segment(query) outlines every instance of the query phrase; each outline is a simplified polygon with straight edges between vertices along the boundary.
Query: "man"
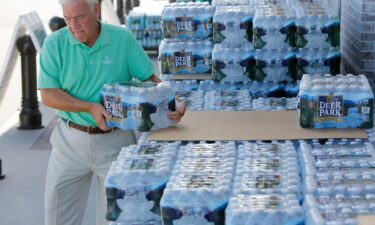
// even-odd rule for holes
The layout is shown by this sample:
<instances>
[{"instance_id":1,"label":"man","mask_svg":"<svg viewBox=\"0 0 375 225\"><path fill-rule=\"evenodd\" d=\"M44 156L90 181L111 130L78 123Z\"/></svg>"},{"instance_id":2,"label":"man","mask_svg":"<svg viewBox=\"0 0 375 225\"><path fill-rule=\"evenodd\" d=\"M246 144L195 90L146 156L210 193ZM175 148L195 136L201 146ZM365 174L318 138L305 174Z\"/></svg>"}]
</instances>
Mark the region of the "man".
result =
<instances>
[{"instance_id":1,"label":"man","mask_svg":"<svg viewBox=\"0 0 375 225\"><path fill-rule=\"evenodd\" d=\"M155 82L160 82L159 78L155 76L152 64L136 40L126 29L100 23L98 19L100 10L97 0L59 0L67 26L49 36L44 44L40 59L40 67L39 86L43 103L47 106L57 109L57 115L61 118L51 136L51 143L53 147L47 171L45 198L45 225L81 225L92 177L96 178L97 198L96 217L97 225L107 224L105 220L105 202L104 181L111 163L117 156L122 147L135 143L133 132L109 129L105 126L105 118L111 117L100 103L99 93L103 84L129 80L134 77L142 81L149 80ZM170 119L179 122L185 111L183 107L167 114Z\"/></svg>"}]
</instances>

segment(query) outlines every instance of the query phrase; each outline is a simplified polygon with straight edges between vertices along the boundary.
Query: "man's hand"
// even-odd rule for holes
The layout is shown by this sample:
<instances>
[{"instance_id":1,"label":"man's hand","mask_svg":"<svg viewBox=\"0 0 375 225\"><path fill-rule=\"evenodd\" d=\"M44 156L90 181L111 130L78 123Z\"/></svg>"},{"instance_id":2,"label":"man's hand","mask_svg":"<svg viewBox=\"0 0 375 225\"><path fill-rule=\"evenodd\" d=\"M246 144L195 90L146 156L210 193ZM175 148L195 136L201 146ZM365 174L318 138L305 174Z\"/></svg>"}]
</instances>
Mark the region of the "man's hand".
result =
<instances>
[{"instance_id":1,"label":"man's hand","mask_svg":"<svg viewBox=\"0 0 375 225\"><path fill-rule=\"evenodd\" d=\"M184 115L186 111L186 107L185 102L177 100L176 101L176 111L173 111L167 112L167 117L171 120L172 120L177 123L180 122L180 121Z\"/></svg>"},{"instance_id":2,"label":"man's hand","mask_svg":"<svg viewBox=\"0 0 375 225\"><path fill-rule=\"evenodd\" d=\"M111 115L106 111L102 105L95 103L91 103L89 109L88 108L88 113L90 113L99 128L104 131L109 130L106 125L105 122L105 118L111 118Z\"/></svg>"}]
</instances>

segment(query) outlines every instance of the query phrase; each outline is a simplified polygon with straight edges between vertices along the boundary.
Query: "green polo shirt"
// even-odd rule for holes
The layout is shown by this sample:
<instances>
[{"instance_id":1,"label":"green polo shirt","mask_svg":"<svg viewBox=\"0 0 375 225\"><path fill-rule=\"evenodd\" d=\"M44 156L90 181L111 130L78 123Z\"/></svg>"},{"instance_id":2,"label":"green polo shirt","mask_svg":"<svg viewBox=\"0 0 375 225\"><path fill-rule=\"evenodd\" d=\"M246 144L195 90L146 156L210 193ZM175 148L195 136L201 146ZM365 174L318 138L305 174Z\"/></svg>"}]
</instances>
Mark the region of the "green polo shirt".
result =
<instances>
[{"instance_id":1,"label":"green polo shirt","mask_svg":"<svg viewBox=\"0 0 375 225\"><path fill-rule=\"evenodd\" d=\"M99 37L91 48L77 41L70 33L66 27L58 31L51 34L44 43L40 58L40 71L38 85L38 89L53 88L60 88L76 98L84 101L100 103L100 91L104 83L111 83L131 80L134 77L142 81L147 80L154 72L153 64L140 45L134 37L127 29L102 23ZM86 126L96 126L96 123L90 114L85 112L69 112L57 110L58 116Z\"/></svg>"}]
</instances>

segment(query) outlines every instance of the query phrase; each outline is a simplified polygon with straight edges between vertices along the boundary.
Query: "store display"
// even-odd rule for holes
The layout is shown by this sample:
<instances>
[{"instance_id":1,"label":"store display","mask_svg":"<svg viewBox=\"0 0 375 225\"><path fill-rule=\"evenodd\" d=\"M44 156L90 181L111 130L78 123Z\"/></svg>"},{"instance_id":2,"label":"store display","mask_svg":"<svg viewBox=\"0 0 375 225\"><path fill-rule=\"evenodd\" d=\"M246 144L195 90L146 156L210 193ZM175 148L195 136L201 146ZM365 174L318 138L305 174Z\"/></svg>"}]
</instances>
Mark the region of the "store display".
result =
<instances>
[{"instance_id":1,"label":"store display","mask_svg":"<svg viewBox=\"0 0 375 225\"><path fill-rule=\"evenodd\" d=\"M173 121L167 118L166 113L175 108L175 97L173 91L170 86L165 83L156 84L152 82L142 82L130 81L117 84L108 84L104 85L101 91L101 101L106 110L111 114L112 118L106 118L106 126L110 128L117 127L124 130L136 130L142 132L168 127L174 125Z\"/></svg>"},{"instance_id":2,"label":"store display","mask_svg":"<svg viewBox=\"0 0 375 225\"><path fill-rule=\"evenodd\" d=\"M174 3L167 5L164 9L162 16L162 21L163 39L179 39L181 40L192 39L204 40L202 39L212 38L212 21L214 13L215 8L211 6L206 2L196 2L192 3Z\"/></svg>"},{"instance_id":3,"label":"store display","mask_svg":"<svg viewBox=\"0 0 375 225\"><path fill-rule=\"evenodd\" d=\"M234 44L245 43L251 44L253 36L253 19L255 11L247 6L223 6L221 7L217 7L213 18L213 43L232 43Z\"/></svg>"},{"instance_id":4,"label":"store display","mask_svg":"<svg viewBox=\"0 0 375 225\"><path fill-rule=\"evenodd\" d=\"M320 76L322 75L304 75L301 81L299 94L300 110L300 125L304 128L363 128L367 129L373 127L373 104L374 96L368 81L364 75L355 76L351 75L344 76L340 75L335 77L328 75Z\"/></svg>"},{"instance_id":5,"label":"store display","mask_svg":"<svg viewBox=\"0 0 375 225\"><path fill-rule=\"evenodd\" d=\"M160 45L159 52L160 70L162 74L188 74L207 73L211 73L212 61L211 59L213 46L211 41L197 41L195 42L191 41L181 42L167 41L163 40Z\"/></svg>"},{"instance_id":6,"label":"store display","mask_svg":"<svg viewBox=\"0 0 375 225\"><path fill-rule=\"evenodd\" d=\"M169 179L174 162L176 159L179 142L167 144L159 144L133 145L122 149L116 161L112 163L111 167L107 176L105 183L107 199L107 220L112 221L120 222L128 224L144 224L148 223L155 224L160 224L161 220L160 215L159 202L166 184Z\"/></svg>"},{"instance_id":7,"label":"store display","mask_svg":"<svg viewBox=\"0 0 375 225\"><path fill-rule=\"evenodd\" d=\"M235 154L236 148L233 141L228 143L202 144L188 144L180 149L179 157L171 177L167 185L160 203L162 215L163 224L177 225L190 224L198 225L209 224L224 224L224 212L232 191L232 184L235 167Z\"/></svg>"},{"instance_id":8,"label":"store display","mask_svg":"<svg viewBox=\"0 0 375 225\"><path fill-rule=\"evenodd\" d=\"M294 225L303 224L304 218L303 211L295 195L240 195L231 198L226 210L226 225L267 225L271 224L290 225Z\"/></svg>"}]
</instances>

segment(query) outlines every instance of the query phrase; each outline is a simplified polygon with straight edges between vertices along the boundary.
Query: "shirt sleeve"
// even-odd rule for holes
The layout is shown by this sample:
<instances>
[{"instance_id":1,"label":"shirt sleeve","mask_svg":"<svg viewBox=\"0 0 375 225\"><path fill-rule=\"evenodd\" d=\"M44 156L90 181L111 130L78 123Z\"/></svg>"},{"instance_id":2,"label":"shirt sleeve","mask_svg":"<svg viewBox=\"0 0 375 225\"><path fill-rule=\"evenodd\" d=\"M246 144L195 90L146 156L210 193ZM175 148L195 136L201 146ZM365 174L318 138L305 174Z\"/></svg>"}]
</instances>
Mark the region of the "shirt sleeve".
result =
<instances>
[{"instance_id":1,"label":"shirt sleeve","mask_svg":"<svg viewBox=\"0 0 375 225\"><path fill-rule=\"evenodd\" d=\"M128 31L129 35L128 51L127 58L127 62L130 74L132 76L142 81L144 81L148 79L155 73L154 68L152 62L143 49L139 43L132 34Z\"/></svg>"},{"instance_id":2,"label":"shirt sleeve","mask_svg":"<svg viewBox=\"0 0 375 225\"><path fill-rule=\"evenodd\" d=\"M38 89L53 88L61 88L61 85L59 81L59 73L60 75L58 52L59 50L57 46L47 40L44 43L41 53L39 61L40 69L38 83Z\"/></svg>"}]
</instances>

